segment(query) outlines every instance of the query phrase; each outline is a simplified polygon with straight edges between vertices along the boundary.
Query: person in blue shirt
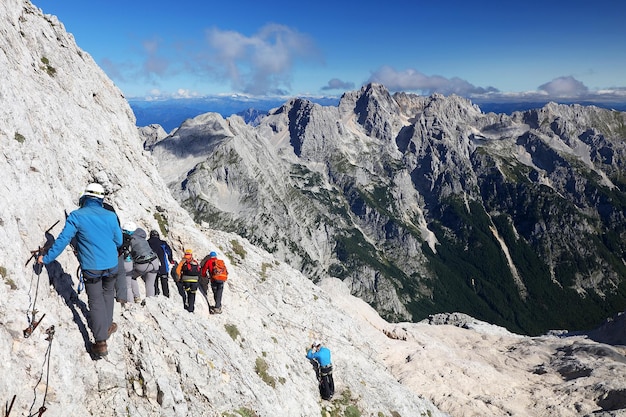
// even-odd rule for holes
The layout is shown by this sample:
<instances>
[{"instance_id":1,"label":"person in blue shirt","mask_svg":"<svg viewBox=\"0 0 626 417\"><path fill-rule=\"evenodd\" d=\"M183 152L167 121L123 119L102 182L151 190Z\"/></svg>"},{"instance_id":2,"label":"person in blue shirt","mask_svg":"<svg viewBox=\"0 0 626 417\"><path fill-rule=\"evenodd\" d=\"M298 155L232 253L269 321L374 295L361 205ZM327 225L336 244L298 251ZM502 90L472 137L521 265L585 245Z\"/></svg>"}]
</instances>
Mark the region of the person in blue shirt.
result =
<instances>
[{"instance_id":1,"label":"person in blue shirt","mask_svg":"<svg viewBox=\"0 0 626 417\"><path fill-rule=\"evenodd\" d=\"M101 184L93 183L87 186L79 201L80 208L71 212L67 217L64 228L46 254L38 256L38 264L49 264L57 258L71 241L75 238L75 250L83 275L90 313L89 325L95 341L91 346L91 353L96 358L108 355L106 342L110 335L117 330L117 325L113 321L114 300L118 265L118 248L123 244L122 233L117 217L115 213L102 207L105 194L104 189Z\"/></svg>"},{"instance_id":2,"label":"person in blue shirt","mask_svg":"<svg viewBox=\"0 0 626 417\"><path fill-rule=\"evenodd\" d=\"M315 364L316 373L319 383L320 394L324 400L330 400L334 394L334 385L332 363L330 350L326 347L322 345L320 341L314 341L307 353L306 357Z\"/></svg>"}]
</instances>

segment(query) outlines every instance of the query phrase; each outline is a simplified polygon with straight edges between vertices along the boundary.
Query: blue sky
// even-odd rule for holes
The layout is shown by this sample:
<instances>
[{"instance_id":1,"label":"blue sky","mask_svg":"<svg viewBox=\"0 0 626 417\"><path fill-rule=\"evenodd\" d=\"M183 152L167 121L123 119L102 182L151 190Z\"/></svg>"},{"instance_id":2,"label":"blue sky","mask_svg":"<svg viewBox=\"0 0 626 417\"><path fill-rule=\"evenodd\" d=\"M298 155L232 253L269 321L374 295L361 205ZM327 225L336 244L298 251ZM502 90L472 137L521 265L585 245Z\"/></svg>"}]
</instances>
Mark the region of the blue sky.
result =
<instances>
[{"instance_id":1,"label":"blue sky","mask_svg":"<svg viewBox=\"0 0 626 417\"><path fill-rule=\"evenodd\" d=\"M79 0L32 0L44 13L56 15L74 37L79 47L88 52L128 98L151 97L191 97L217 94L280 95L338 95L372 81L383 83L389 90L429 94L436 92L473 97L489 96L506 98L563 97L585 100L591 98L626 98L626 2L617 0L589 0L508 2L499 0L454 0L326 1L248 1L218 2L191 0Z\"/></svg>"}]
</instances>

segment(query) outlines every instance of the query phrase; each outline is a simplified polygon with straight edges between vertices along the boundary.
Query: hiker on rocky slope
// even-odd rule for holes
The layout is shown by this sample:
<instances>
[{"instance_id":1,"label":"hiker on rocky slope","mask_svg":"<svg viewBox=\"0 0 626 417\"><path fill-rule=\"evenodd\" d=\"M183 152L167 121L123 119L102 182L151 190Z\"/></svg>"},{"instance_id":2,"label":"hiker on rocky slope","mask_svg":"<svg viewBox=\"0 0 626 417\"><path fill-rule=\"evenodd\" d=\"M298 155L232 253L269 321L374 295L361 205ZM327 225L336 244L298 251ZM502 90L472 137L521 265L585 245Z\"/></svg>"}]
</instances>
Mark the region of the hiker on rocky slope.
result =
<instances>
[{"instance_id":1,"label":"hiker on rocky slope","mask_svg":"<svg viewBox=\"0 0 626 417\"><path fill-rule=\"evenodd\" d=\"M217 252L211 251L208 258L202 267L201 276L210 278L210 282L215 304L209 308L210 314L222 314L222 306L221 302L222 298L224 284L229 276L223 260L217 258Z\"/></svg>"},{"instance_id":2,"label":"hiker on rocky slope","mask_svg":"<svg viewBox=\"0 0 626 417\"><path fill-rule=\"evenodd\" d=\"M127 293L127 298L128 302L133 302L137 303L141 301L141 295L137 281L133 274L134 267L133 260L131 253L131 239L133 234L137 228L137 226L133 221L128 221L122 226L123 238L124 243L119 250L120 256L123 256L124 260L123 266L126 277ZM121 271L117 274L121 273Z\"/></svg>"},{"instance_id":3,"label":"hiker on rocky slope","mask_svg":"<svg viewBox=\"0 0 626 417\"><path fill-rule=\"evenodd\" d=\"M47 253L38 257L38 264L48 264L56 259L75 236L77 258L81 268L89 305L90 317L88 321L95 341L91 346L91 353L96 358L108 355L107 342L110 335L117 329L117 325L113 322L114 299L118 265L118 248L123 242L121 229L116 215L103 207L104 189L100 184L92 183L87 186L79 202L80 208L70 213L66 220L65 226Z\"/></svg>"},{"instance_id":4,"label":"hiker on rocky slope","mask_svg":"<svg viewBox=\"0 0 626 417\"><path fill-rule=\"evenodd\" d=\"M155 281L160 264L157 256L150 246L147 240L147 235L145 230L141 228L137 228L132 234L130 242L131 254L133 262L133 278L136 279L140 277L143 279L145 286L145 293L146 297L151 297L155 296Z\"/></svg>"},{"instance_id":5,"label":"hiker on rocky slope","mask_svg":"<svg viewBox=\"0 0 626 417\"><path fill-rule=\"evenodd\" d=\"M163 295L169 298L170 292L169 290L168 279L171 266L174 262L172 256L172 250L167 242L160 238L159 232L153 229L150 233L150 238L148 239L148 243L159 259L160 265L155 282L155 294L159 296L159 285L160 283Z\"/></svg>"},{"instance_id":6,"label":"hiker on rocky slope","mask_svg":"<svg viewBox=\"0 0 626 417\"><path fill-rule=\"evenodd\" d=\"M322 345L320 341L314 341L307 353L306 357L313 362L316 368L316 372L319 383L319 388L322 399L327 400L333 399L334 389L333 371L331 359L331 353L329 349Z\"/></svg>"},{"instance_id":7,"label":"hiker on rocky slope","mask_svg":"<svg viewBox=\"0 0 626 417\"><path fill-rule=\"evenodd\" d=\"M183 296L184 306L185 309L190 312L194 312L195 306L195 299L197 291L199 287L199 279L201 271L198 261L193 258L193 251L190 249L186 249L182 260L176 265L176 276L178 277L178 281L181 282L184 290L181 294Z\"/></svg>"}]
</instances>

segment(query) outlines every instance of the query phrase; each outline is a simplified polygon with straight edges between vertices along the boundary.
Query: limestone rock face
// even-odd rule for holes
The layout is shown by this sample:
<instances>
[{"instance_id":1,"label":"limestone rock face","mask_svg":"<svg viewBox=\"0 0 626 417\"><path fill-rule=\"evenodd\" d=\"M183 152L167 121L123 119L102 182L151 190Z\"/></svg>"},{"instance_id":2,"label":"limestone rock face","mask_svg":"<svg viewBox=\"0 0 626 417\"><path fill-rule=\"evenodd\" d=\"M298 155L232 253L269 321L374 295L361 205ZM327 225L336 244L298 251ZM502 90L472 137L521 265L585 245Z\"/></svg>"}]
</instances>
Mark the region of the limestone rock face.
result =
<instances>
[{"instance_id":1,"label":"limestone rock face","mask_svg":"<svg viewBox=\"0 0 626 417\"><path fill-rule=\"evenodd\" d=\"M168 135L162 127L158 124L152 124L147 126L139 128L139 134L144 144L144 148L148 149L152 148L154 144L164 138Z\"/></svg>"},{"instance_id":2,"label":"limestone rock face","mask_svg":"<svg viewBox=\"0 0 626 417\"><path fill-rule=\"evenodd\" d=\"M163 178L181 173L179 164L162 170L144 146L159 143L165 135L158 125L137 130L133 113L122 94L54 16L45 15L28 0L0 1L0 144L0 294L0 397L12 416L43 415L47 417L118 416L306 416L321 415L323 408L334 415L354 415L355 409L363 415L447 415L394 378L365 337L355 330L362 325L334 305L326 293L297 271L238 236L198 225L171 195ZM45 230L57 237L64 225L64 212L74 210L87 183L101 182L122 223L132 220L145 230L158 229L171 245L179 261L185 248L193 248L200 258L214 250L227 261L230 273L224 296L224 314L209 315L209 301L213 304L212 296L199 293L195 314L185 311L174 282L170 281L171 298L150 297L142 304L115 305L114 319L119 328L108 341L108 358L93 362L87 350L93 338L88 326L89 310L86 293L78 290L77 260L69 247L37 276L32 268L31 253L46 241ZM304 357L312 339L321 339L332 349L336 370L337 394L334 402L321 403L313 367ZM207 117L200 119L217 143L235 136L224 120ZM177 150L177 158L193 163L197 149L205 149L205 139L184 135L186 150ZM42 321L27 339L23 334L31 321ZM196 128L183 125L177 131Z\"/></svg>"}]
</instances>

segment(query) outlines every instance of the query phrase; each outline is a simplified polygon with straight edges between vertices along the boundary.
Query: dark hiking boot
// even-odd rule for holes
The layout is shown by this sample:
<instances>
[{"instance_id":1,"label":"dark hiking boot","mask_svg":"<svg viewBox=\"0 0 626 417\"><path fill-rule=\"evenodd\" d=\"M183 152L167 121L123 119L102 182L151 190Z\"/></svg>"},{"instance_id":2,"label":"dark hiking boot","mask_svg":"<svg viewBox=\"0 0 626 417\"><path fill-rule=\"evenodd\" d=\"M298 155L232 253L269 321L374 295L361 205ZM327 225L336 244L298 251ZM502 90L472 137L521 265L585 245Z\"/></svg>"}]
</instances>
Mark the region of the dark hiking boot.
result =
<instances>
[{"instance_id":1,"label":"dark hiking boot","mask_svg":"<svg viewBox=\"0 0 626 417\"><path fill-rule=\"evenodd\" d=\"M108 337L112 336L110 335L116 332L118 328L117 324L114 322L112 322L112 323L108 329Z\"/></svg>"},{"instance_id":2,"label":"dark hiking boot","mask_svg":"<svg viewBox=\"0 0 626 417\"><path fill-rule=\"evenodd\" d=\"M222 309L221 307L219 308L214 307L210 308L210 314L220 314L222 313Z\"/></svg>"},{"instance_id":3,"label":"dark hiking boot","mask_svg":"<svg viewBox=\"0 0 626 417\"><path fill-rule=\"evenodd\" d=\"M94 356L99 358L102 357L107 356L108 353L106 341L97 341L97 342L91 344L91 352Z\"/></svg>"}]
</instances>

